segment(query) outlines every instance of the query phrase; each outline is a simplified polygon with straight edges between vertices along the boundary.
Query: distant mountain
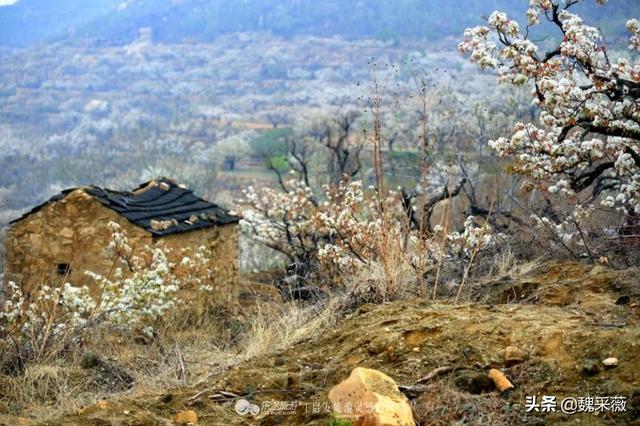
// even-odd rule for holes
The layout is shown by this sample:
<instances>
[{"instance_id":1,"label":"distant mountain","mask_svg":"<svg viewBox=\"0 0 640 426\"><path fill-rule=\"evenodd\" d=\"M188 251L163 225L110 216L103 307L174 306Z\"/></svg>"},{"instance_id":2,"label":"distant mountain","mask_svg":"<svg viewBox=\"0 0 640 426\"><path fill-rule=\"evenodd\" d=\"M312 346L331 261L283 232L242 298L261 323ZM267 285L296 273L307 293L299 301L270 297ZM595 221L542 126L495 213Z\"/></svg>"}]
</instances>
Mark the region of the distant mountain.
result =
<instances>
[{"instance_id":1,"label":"distant mountain","mask_svg":"<svg viewBox=\"0 0 640 426\"><path fill-rule=\"evenodd\" d=\"M0 7L0 45L17 46L24 46L47 41L55 37L63 37L74 34L74 30L114 11L120 0L22 0L12 5Z\"/></svg>"},{"instance_id":2,"label":"distant mountain","mask_svg":"<svg viewBox=\"0 0 640 426\"><path fill-rule=\"evenodd\" d=\"M346 37L373 37L391 40L404 37L434 39L460 35L464 28L481 23L481 16L498 9L523 17L528 4L528 0L460 0L454 1L428 0L21 0L15 5L0 7L0 46L25 46L62 39L73 41L88 38L99 44L115 45L127 43L136 38L141 27L150 27L153 31L154 39L159 42L206 41L225 33L243 31L268 31L285 36L308 34L324 36L339 35ZM600 26L610 38L618 38L624 35L624 22L630 17L640 17L640 2L636 0L610 0L605 7L597 6L595 0L588 0L576 8L590 23Z\"/></svg>"}]
</instances>

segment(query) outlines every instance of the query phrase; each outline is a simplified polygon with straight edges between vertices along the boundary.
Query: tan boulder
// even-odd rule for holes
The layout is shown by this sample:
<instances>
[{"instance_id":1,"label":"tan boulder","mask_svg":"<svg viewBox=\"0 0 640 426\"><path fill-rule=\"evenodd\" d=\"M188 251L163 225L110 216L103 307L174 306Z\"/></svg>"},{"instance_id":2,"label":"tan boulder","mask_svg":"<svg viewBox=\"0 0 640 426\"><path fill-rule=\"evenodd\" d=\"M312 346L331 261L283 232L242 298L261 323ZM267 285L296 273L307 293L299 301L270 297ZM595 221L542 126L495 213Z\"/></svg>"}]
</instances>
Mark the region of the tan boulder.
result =
<instances>
[{"instance_id":1,"label":"tan boulder","mask_svg":"<svg viewBox=\"0 0 640 426\"><path fill-rule=\"evenodd\" d=\"M349 420L353 426L415 426L412 410L409 402L405 395L400 392L396 383L388 376L376 370L357 367L352 372L348 378L332 388L328 395L336 416L342 419Z\"/></svg>"},{"instance_id":2,"label":"tan boulder","mask_svg":"<svg viewBox=\"0 0 640 426\"><path fill-rule=\"evenodd\" d=\"M186 410L185 411L181 411L176 414L173 418L174 423L181 425L196 425L198 421L198 417L194 410Z\"/></svg>"}]
</instances>

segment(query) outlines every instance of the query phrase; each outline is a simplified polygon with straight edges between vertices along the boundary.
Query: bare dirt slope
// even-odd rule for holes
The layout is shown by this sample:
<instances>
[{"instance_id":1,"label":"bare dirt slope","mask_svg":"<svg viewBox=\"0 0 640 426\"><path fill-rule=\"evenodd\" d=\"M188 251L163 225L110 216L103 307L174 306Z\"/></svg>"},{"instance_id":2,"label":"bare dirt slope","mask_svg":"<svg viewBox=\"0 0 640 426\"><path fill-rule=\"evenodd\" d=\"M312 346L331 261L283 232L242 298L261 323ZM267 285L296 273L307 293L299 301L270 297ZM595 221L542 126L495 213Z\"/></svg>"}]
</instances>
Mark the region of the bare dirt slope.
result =
<instances>
[{"instance_id":1,"label":"bare dirt slope","mask_svg":"<svg viewBox=\"0 0 640 426\"><path fill-rule=\"evenodd\" d=\"M637 270L612 271L602 266L588 266L575 263L555 263L522 270L515 274L476 284L471 290L476 303L455 306L447 303L412 300L379 305L364 305L332 329L279 353L249 361L193 387L168 390L161 394L149 394L143 399L124 396L108 402L108 407L89 409L45 424L52 425L151 425L171 424L169 419L179 410L193 409L203 425L238 425L249 424L274 425L329 424L331 415L313 409L314 402L324 406L329 389L347 376L356 365L378 369L396 380L415 403L414 412L420 424L450 424L462 420L462 424L588 424L640 424L640 283ZM620 395L628 398L625 413L594 414L526 413L524 405L527 395L554 395L558 398ZM255 418L239 415L234 411L234 394L258 403L277 400L306 402L292 414L261 415ZM492 367L501 369L516 387L501 395L484 381L486 371ZM508 345L516 347L524 353L523 360L505 361L505 349ZM415 382L437 368L451 365L451 370L414 386ZM605 369L601 361L609 357L619 358L619 366Z\"/></svg>"}]
</instances>

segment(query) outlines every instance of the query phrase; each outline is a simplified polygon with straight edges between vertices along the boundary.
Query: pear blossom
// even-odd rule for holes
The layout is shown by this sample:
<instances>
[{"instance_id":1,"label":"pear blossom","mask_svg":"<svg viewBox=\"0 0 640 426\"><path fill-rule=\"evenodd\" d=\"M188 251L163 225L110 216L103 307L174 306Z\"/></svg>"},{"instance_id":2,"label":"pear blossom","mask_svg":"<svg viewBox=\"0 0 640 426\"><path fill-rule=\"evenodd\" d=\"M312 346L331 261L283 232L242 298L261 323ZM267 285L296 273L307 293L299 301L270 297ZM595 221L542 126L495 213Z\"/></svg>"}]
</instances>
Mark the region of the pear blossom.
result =
<instances>
[{"instance_id":1,"label":"pear blossom","mask_svg":"<svg viewBox=\"0 0 640 426\"><path fill-rule=\"evenodd\" d=\"M589 188L593 188L592 200L601 199L608 206L614 205L622 211L640 213L640 60L623 58L613 59L608 53L599 29L587 24L570 8L582 0L567 2L552 0L531 0L527 14L528 26L536 25L542 17L557 27L560 38L555 48L543 51L529 31L522 31L516 21L499 11L492 13L488 20L488 25L466 29L458 49L481 67L496 69L500 84L527 85L531 88L532 103L540 109L539 120L529 123L516 123L511 134L489 142L490 147L513 163L513 170L527 177L542 190L572 197ZM630 34L629 49L640 50L640 20L629 18L626 27Z\"/></svg>"},{"instance_id":2,"label":"pear blossom","mask_svg":"<svg viewBox=\"0 0 640 426\"><path fill-rule=\"evenodd\" d=\"M246 199L251 207L244 210L241 228L257 241L288 256L293 264L309 262L317 281L336 285L385 257L390 250L399 251L407 263L421 270L430 265L434 266L441 260L446 261L469 257L474 250L486 249L498 241L497 235L487 226L477 226L472 218L467 219L463 230L442 236L442 228L436 227L431 238L427 239L409 226L400 190L388 190L381 196L374 187L365 187L360 180L343 180L336 186L324 186L318 195L301 181L294 178L285 182L286 192L268 188L257 190L251 186L246 192Z\"/></svg>"}]
</instances>

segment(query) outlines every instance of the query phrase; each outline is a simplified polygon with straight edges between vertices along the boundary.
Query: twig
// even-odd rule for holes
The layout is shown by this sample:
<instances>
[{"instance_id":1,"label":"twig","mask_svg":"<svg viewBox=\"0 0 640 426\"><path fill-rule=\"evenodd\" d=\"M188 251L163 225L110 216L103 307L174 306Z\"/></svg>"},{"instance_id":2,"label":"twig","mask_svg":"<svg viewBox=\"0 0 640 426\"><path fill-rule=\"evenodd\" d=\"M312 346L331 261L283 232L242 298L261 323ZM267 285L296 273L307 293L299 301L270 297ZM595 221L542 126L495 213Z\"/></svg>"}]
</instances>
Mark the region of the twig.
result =
<instances>
[{"instance_id":1,"label":"twig","mask_svg":"<svg viewBox=\"0 0 640 426\"><path fill-rule=\"evenodd\" d=\"M487 226L493 209L493 200L485 220L484 227L477 244L474 248L470 258L469 262L466 267L461 284L456 295L455 302L453 302L457 304L463 288L469 276L470 271L474 261L483 244L482 241L485 235Z\"/></svg>"},{"instance_id":2,"label":"twig","mask_svg":"<svg viewBox=\"0 0 640 426\"><path fill-rule=\"evenodd\" d=\"M629 324L625 323L621 323L615 324L617 323L600 323L594 322L589 324L590 325L594 327L614 328L624 328Z\"/></svg>"},{"instance_id":3,"label":"twig","mask_svg":"<svg viewBox=\"0 0 640 426\"><path fill-rule=\"evenodd\" d=\"M448 229L450 221L451 207L451 201L448 202L444 217L445 223L444 228L440 258L438 259L438 263L434 285L433 289L432 300L436 300L437 291L438 283L439 285L440 276L447 246L447 241Z\"/></svg>"},{"instance_id":4,"label":"twig","mask_svg":"<svg viewBox=\"0 0 640 426\"><path fill-rule=\"evenodd\" d=\"M176 342L175 349L178 361L179 371L180 371L179 376L179 380L186 384L187 376L187 372L183 355L182 354L178 344Z\"/></svg>"},{"instance_id":5,"label":"twig","mask_svg":"<svg viewBox=\"0 0 640 426\"><path fill-rule=\"evenodd\" d=\"M426 375L420 378L414 382L411 386L414 386L429 381L437 376L450 372L452 372L460 369L463 367L451 366L442 366L434 369Z\"/></svg>"},{"instance_id":6,"label":"twig","mask_svg":"<svg viewBox=\"0 0 640 426\"><path fill-rule=\"evenodd\" d=\"M443 366L434 369L428 374L419 379L411 385L399 385L398 387L401 392L410 397L413 395L417 396L425 391L426 391L427 387L424 383L429 381L437 376L458 370L464 367L448 366Z\"/></svg>"},{"instance_id":7,"label":"twig","mask_svg":"<svg viewBox=\"0 0 640 426\"><path fill-rule=\"evenodd\" d=\"M191 397L187 400L187 405L191 405L195 403L200 397L207 393L212 392L216 392L223 395L227 396L230 398L236 398L239 396L234 393L226 391L221 389L215 388L207 388L197 393Z\"/></svg>"}]
</instances>

